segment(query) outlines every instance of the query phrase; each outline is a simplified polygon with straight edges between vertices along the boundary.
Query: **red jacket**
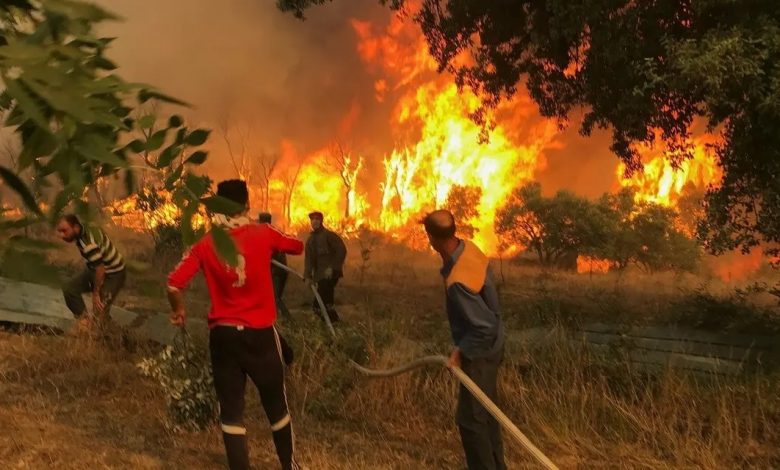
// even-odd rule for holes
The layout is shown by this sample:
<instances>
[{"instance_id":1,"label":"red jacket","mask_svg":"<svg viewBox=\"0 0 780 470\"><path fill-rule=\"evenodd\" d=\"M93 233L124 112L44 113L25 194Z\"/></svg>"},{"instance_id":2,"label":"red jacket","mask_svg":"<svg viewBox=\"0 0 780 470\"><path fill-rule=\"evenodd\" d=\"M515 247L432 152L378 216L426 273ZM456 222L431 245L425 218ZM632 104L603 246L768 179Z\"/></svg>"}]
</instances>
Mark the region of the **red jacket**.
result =
<instances>
[{"instance_id":1,"label":"red jacket","mask_svg":"<svg viewBox=\"0 0 780 470\"><path fill-rule=\"evenodd\" d=\"M186 287L199 270L203 270L206 280L212 304L207 321L211 329L219 323L241 325L252 328L265 328L273 325L276 318L276 309L270 268L272 252L277 251L297 255L302 253L304 246L301 241L284 234L268 224L256 224L252 223L232 229L229 231L239 250L239 265L232 269L221 260L215 250L211 234L204 237L192 247L168 278L168 288L180 290Z\"/></svg>"}]
</instances>

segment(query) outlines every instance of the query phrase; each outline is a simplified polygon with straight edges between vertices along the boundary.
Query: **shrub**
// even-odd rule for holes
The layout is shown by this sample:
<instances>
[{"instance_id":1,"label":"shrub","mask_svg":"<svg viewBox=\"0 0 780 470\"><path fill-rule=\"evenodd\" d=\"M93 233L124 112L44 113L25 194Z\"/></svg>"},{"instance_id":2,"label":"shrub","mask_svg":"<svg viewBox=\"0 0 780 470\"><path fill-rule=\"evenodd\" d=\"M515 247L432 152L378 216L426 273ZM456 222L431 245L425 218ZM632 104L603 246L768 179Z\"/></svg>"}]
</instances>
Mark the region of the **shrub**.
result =
<instances>
[{"instance_id":1,"label":"shrub","mask_svg":"<svg viewBox=\"0 0 780 470\"><path fill-rule=\"evenodd\" d=\"M198 347L188 340L175 342L175 346L166 346L159 355L142 360L138 366L144 375L157 381L165 394L166 402L171 419L170 426L173 430L203 430L217 420L218 405L213 384L212 376L204 350Z\"/></svg>"}]
</instances>

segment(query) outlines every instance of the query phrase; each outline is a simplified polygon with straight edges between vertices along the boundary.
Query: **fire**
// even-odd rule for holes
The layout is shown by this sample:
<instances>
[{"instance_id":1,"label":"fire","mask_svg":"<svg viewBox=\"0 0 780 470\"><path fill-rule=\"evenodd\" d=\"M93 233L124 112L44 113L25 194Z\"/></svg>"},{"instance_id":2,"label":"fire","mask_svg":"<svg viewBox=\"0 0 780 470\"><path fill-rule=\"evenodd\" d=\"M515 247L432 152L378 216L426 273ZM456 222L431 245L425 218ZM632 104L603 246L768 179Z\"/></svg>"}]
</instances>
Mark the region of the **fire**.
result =
<instances>
[{"instance_id":1,"label":"fire","mask_svg":"<svg viewBox=\"0 0 780 470\"><path fill-rule=\"evenodd\" d=\"M154 192L160 204L155 207L146 207L136 193L124 199L117 200L110 204L108 211L112 220L116 225L138 231L152 230L163 225L178 226L181 215L181 210L172 200L171 193L164 190ZM206 222L204 214L196 214L193 219L193 223L197 226L203 226Z\"/></svg>"},{"instance_id":2,"label":"fire","mask_svg":"<svg viewBox=\"0 0 780 470\"><path fill-rule=\"evenodd\" d=\"M495 212L514 188L532 179L535 171L544 165L543 151L554 145L557 128L554 123L536 118L535 109L529 97L523 94L504 104L497 112L500 124L492 129L488 141L480 143L482 128L470 118L480 105L479 97L466 91L459 92L452 76L439 74L423 36L415 25L396 16L385 30L379 32L371 23L353 20L352 25L357 37L357 51L370 73L375 75L376 101L393 104L389 125L397 145L387 150L380 164L368 165L365 157L356 150L330 144L305 156L298 155L290 142L282 142L282 162L272 176L273 208L284 216L288 228L302 228L307 222L307 213L316 209L325 213L327 223L348 232L361 226L385 231L400 239L408 240L417 238L418 227L416 223L422 213L441 207L454 187L480 187L480 198L475 203L477 216L462 221L477 229L473 240L489 253L496 253L498 244L493 229ZM345 137L361 108L353 104L340 126L336 140Z\"/></svg>"},{"instance_id":3,"label":"fire","mask_svg":"<svg viewBox=\"0 0 780 470\"><path fill-rule=\"evenodd\" d=\"M459 93L454 84L429 83L403 98L394 118L399 127L408 124L421 126L421 137L419 141L406 147L394 150L384 161L385 179L381 188L383 193L383 209L380 222L382 229L388 231L402 227L422 212L441 206L454 186L474 186L482 189L482 196L477 209L478 216L469 222L478 229L473 240L484 249L494 253L498 245L492 228L496 211L515 187L533 178L533 173L541 164L540 156L542 151L552 140L555 127L545 128L537 140L526 144L518 144L512 141L506 129L500 125L493 130L487 143L479 144L480 128L468 117L479 105L479 99L471 94Z\"/></svg>"},{"instance_id":4,"label":"fire","mask_svg":"<svg viewBox=\"0 0 780 470\"><path fill-rule=\"evenodd\" d=\"M683 160L677 168L671 165L668 153L654 153L647 147L640 148L644 162L644 171L638 172L629 178L625 177L625 165L620 164L617 169L617 177L622 187L630 187L635 190L637 201L653 202L667 206L676 207L676 203L688 187L692 186L698 189L704 189L711 185L717 185L721 179L722 173L715 156L709 146L715 142L714 136L702 136L692 140L692 158Z\"/></svg>"},{"instance_id":5,"label":"fire","mask_svg":"<svg viewBox=\"0 0 780 470\"><path fill-rule=\"evenodd\" d=\"M612 261L584 256L578 256L577 261L577 273L608 273L613 264Z\"/></svg>"}]
</instances>

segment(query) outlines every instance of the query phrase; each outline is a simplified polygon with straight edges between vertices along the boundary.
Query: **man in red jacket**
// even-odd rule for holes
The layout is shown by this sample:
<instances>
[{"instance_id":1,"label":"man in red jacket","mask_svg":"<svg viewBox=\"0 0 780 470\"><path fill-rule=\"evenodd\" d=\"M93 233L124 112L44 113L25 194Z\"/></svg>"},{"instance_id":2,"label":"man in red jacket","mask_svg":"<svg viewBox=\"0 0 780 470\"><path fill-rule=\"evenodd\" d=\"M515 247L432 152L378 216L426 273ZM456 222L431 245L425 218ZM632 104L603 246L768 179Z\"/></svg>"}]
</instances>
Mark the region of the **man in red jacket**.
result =
<instances>
[{"instance_id":1,"label":"man in red jacket","mask_svg":"<svg viewBox=\"0 0 780 470\"><path fill-rule=\"evenodd\" d=\"M284 380L284 364L279 335L275 329L276 309L270 268L271 256L276 251L296 255L302 254L303 242L284 234L268 224L255 224L248 219L248 193L246 183L237 179L219 182L217 194L241 205L245 210L231 216L216 215L213 222L228 230L239 251L238 265L234 268L227 265L216 252L212 235L208 234L193 246L168 278L169 300L172 308L171 321L174 325L184 325L186 319L182 291L201 269L205 276L212 304L208 317L210 331L209 344L215 386L220 405L220 417L228 463L231 470L249 469L249 460L246 433L243 423L244 391L247 374L258 390L273 433L273 440L283 469L298 469L293 453L293 432L286 398Z\"/></svg>"}]
</instances>

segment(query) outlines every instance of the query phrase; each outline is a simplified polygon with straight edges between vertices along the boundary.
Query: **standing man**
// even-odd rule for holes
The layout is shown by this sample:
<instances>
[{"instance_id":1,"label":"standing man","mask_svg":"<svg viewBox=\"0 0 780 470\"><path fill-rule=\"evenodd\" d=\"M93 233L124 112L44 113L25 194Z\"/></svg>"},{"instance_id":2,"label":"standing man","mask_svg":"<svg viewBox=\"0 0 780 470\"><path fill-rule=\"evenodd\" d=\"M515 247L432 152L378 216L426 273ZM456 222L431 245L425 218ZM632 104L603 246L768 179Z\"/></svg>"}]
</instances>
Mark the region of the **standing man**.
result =
<instances>
[{"instance_id":1,"label":"standing man","mask_svg":"<svg viewBox=\"0 0 780 470\"><path fill-rule=\"evenodd\" d=\"M91 320L82 296L85 292L92 294L93 315L100 320L104 320L109 313L110 308L126 281L126 272L123 258L104 231L98 227L85 227L76 215L69 214L62 217L57 224L56 231L59 237L67 243L75 243L86 263L86 267L77 275L68 281L63 288L64 298L67 306L78 321L77 330L85 331L91 327Z\"/></svg>"},{"instance_id":2,"label":"standing man","mask_svg":"<svg viewBox=\"0 0 780 470\"><path fill-rule=\"evenodd\" d=\"M294 458L293 432L285 391L283 353L278 333L275 328L276 310L269 264L274 250L290 254L301 254L304 245L301 241L285 235L269 225L252 223L247 216L248 208L248 191L245 181L229 180L218 184L217 194L234 202L242 208L230 216L216 215L213 222L223 227L234 241L239 252L238 265L234 269L225 264L216 251L213 236L209 233L193 246L168 278L168 296L172 308L171 323L182 327L186 321L182 291L199 271L203 271L207 283L212 305L208 317L210 354L215 387L220 406L220 419L229 468L233 470L250 469L246 430L243 423L245 383L248 375L258 389L265 412L269 421L278 458L284 470L299 468Z\"/></svg>"},{"instance_id":3,"label":"standing man","mask_svg":"<svg viewBox=\"0 0 780 470\"><path fill-rule=\"evenodd\" d=\"M271 275L273 284L277 313L282 316L288 317L290 313L283 300L283 295L289 273L280 267L273 264L271 266ZM271 260L287 266L287 257L285 253L280 251L274 251ZM258 221L261 224L272 224L272 214L265 212L259 214Z\"/></svg>"},{"instance_id":4,"label":"standing man","mask_svg":"<svg viewBox=\"0 0 780 470\"><path fill-rule=\"evenodd\" d=\"M305 269L304 276L307 282L316 282L318 292L324 303L331 322L339 322L339 316L335 309L335 288L343 274L343 267L347 253L346 245L340 236L334 232L324 227L323 222L324 218L322 212L313 212L309 214L312 231L305 248ZM313 307L315 313L321 313L319 303L314 298Z\"/></svg>"},{"instance_id":5,"label":"standing man","mask_svg":"<svg viewBox=\"0 0 780 470\"><path fill-rule=\"evenodd\" d=\"M449 367L460 367L493 401L497 403L497 378L499 366L503 356L504 337L496 288L490 274L488 258L472 242L457 239L454 216L447 210L438 210L427 215L423 221L431 246L442 257L443 265L441 271L446 289L446 309L455 347L449 358ZM462 384L459 391L456 417L466 457L467 465L470 470L505 470L506 466L504 461L500 425L468 391Z\"/></svg>"}]
</instances>

